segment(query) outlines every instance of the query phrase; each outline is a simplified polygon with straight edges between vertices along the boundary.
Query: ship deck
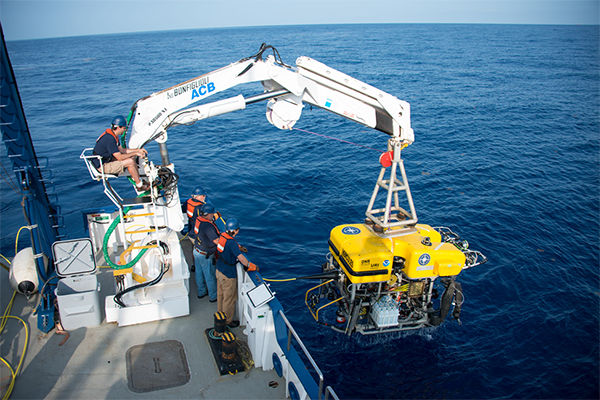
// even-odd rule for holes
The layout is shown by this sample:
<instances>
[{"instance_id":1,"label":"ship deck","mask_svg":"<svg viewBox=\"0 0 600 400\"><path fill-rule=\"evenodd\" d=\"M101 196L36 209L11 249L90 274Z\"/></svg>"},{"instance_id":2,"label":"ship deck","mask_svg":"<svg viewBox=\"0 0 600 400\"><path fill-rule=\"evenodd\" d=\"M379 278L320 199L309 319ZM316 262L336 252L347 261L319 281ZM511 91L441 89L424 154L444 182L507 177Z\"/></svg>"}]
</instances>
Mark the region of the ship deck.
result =
<instances>
[{"instance_id":1,"label":"ship deck","mask_svg":"<svg viewBox=\"0 0 600 400\"><path fill-rule=\"evenodd\" d=\"M89 399L93 398L118 399L180 399L195 398L218 399L282 399L286 397L285 378L279 377L274 370L264 372L262 368L255 368L232 375L220 375L204 331L213 326L213 316L217 309L216 303L210 303L207 297L199 300L196 296L195 282L190 280L190 314L187 316L122 327L118 327L115 323L107 323L102 309L103 322L99 325L68 331L69 336L58 334L56 328L45 334L37 328L37 316L32 314L40 299L39 293L27 300L22 294L16 294L10 315L21 318L28 326L28 340L22 323L14 318L9 318L0 337L0 356L15 369L18 365L26 343L28 348L10 397L14 399L44 398L49 399ZM181 344L189 372L189 381L185 382L185 362L172 357L172 350L166 350L147 365L133 365L127 362L127 354L135 346L176 340ZM3 267L0 271L1 308L6 311L14 292L9 282L9 274ZM111 269L101 268L97 273L101 288L100 298L110 294L113 288ZM2 380L0 394L4 397L11 380L9 368L2 363L0 370ZM243 326L232 330L237 337L245 340ZM165 388L164 380L180 386ZM152 389L160 385L164 388Z\"/></svg>"}]
</instances>

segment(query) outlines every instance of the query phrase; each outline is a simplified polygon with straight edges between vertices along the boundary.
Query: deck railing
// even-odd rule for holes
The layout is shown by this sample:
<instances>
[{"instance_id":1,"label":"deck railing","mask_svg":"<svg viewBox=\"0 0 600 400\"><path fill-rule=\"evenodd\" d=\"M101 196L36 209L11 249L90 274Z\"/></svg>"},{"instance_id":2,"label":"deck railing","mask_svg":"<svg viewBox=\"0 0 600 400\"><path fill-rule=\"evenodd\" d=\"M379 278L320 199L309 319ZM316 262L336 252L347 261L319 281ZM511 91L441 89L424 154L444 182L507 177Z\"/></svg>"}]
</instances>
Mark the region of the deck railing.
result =
<instances>
[{"instance_id":1,"label":"deck railing","mask_svg":"<svg viewBox=\"0 0 600 400\"><path fill-rule=\"evenodd\" d=\"M323 374L310 354L300 338L294 329L285 315L282 310L279 310L279 313L286 325L288 329L288 334L287 351L290 351L291 345L292 336L294 337L304 353L304 354L310 362L317 373L319 377L319 383L318 400L322 400L323 392L324 379ZM328 400L330 392L334 399L339 400L339 399L334 390L329 386L326 388L325 399Z\"/></svg>"}]
</instances>

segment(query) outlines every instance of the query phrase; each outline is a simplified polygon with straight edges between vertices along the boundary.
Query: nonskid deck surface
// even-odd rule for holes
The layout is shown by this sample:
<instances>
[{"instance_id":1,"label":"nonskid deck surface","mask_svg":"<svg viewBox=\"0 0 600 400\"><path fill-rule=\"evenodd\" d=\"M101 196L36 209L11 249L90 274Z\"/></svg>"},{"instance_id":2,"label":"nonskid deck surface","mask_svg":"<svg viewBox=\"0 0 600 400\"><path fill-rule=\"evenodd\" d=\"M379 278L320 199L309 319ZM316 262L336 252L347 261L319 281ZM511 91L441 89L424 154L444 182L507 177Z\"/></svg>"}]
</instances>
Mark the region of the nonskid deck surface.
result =
<instances>
[{"instance_id":1,"label":"nonskid deck surface","mask_svg":"<svg viewBox=\"0 0 600 400\"><path fill-rule=\"evenodd\" d=\"M37 317L32 315L32 310L39 303L39 295L34 295L28 302L24 295L17 294L10 315L22 318L28 324L29 338L27 352L14 388L10 397L14 399L46 398L51 399L98 399L154 398L167 399L202 398L211 399L285 399L285 378L280 378L274 370L264 371L260 368L253 368L248 375L243 371L235 375L220 376L211 351L204 334L205 330L213 325L213 316L217 309L216 303L210 303L208 297L197 299L195 283L192 277L190 281L190 315L183 317L117 328L116 323L106 324L102 309L103 321L101 325L69 331L69 338L61 345L66 336L58 334L55 328L47 335L37 329ZM181 343L189 369L189 381L179 386L142 392L132 390L128 379L127 352L136 345L176 341ZM13 369L17 368L25 342L25 330L18 320L11 317L0 337L0 353ZM152 379L153 373L180 374L179 365L170 363L166 357L157 361L156 371L146 372L145 379ZM100 269L97 274L101 287L101 298L113 292L112 269ZM1 306L4 311L13 295L6 270L1 269ZM10 381L10 372L3 362L0 368L0 395L4 396ZM237 337L245 340L246 336L242 333L244 326L233 330Z\"/></svg>"}]
</instances>

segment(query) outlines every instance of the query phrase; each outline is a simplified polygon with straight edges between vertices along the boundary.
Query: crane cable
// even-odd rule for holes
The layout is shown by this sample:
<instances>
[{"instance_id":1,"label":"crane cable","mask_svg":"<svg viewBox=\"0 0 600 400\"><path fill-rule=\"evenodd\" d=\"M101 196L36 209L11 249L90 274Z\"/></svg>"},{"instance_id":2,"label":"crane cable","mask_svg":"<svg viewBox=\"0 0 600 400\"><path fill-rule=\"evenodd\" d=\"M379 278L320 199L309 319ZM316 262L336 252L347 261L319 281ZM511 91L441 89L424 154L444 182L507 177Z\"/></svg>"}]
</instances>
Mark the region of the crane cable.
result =
<instances>
[{"instance_id":1,"label":"crane cable","mask_svg":"<svg viewBox=\"0 0 600 400\"><path fill-rule=\"evenodd\" d=\"M367 146L337 138L325 135L310 131L298 128L294 128L292 127L291 129L311 134L329 139L334 140L364 148L372 150L374 150L381 153L385 153L384 151Z\"/></svg>"}]
</instances>

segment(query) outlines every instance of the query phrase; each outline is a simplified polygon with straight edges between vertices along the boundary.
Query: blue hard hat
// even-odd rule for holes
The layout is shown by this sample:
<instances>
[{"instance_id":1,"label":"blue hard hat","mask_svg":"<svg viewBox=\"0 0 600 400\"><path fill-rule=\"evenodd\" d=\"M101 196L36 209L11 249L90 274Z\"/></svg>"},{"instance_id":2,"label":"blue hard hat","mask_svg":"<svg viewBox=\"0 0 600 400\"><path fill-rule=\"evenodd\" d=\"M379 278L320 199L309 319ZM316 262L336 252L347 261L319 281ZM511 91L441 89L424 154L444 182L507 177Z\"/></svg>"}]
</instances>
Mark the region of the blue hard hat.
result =
<instances>
[{"instance_id":1,"label":"blue hard hat","mask_svg":"<svg viewBox=\"0 0 600 400\"><path fill-rule=\"evenodd\" d=\"M207 193L205 189L199 186L196 186L192 191L192 196L196 196L207 195Z\"/></svg>"},{"instance_id":2,"label":"blue hard hat","mask_svg":"<svg viewBox=\"0 0 600 400\"><path fill-rule=\"evenodd\" d=\"M230 218L226 223L226 231L234 231L237 229L239 229L241 225L240 224L235 218Z\"/></svg>"},{"instance_id":3,"label":"blue hard hat","mask_svg":"<svg viewBox=\"0 0 600 400\"><path fill-rule=\"evenodd\" d=\"M209 203L206 203L202 206L201 211L203 214L207 214L214 213L215 211L215 209L213 205Z\"/></svg>"},{"instance_id":4,"label":"blue hard hat","mask_svg":"<svg viewBox=\"0 0 600 400\"><path fill-rule=\"evenodd\" d=\"M111 125L116 126L127 126L127 122L125 118L123 116L119 115L117 116L115 116L111 124Z\"/></svg>"}]
</instances>

